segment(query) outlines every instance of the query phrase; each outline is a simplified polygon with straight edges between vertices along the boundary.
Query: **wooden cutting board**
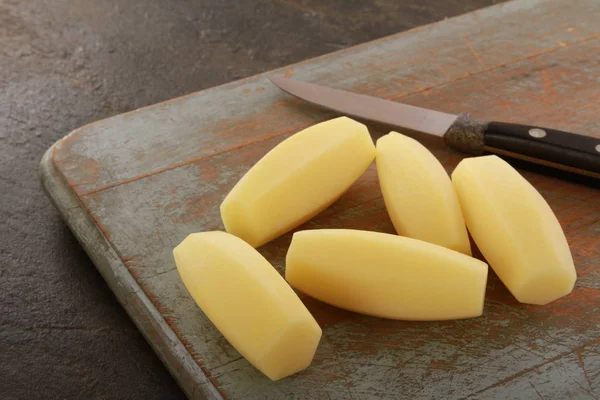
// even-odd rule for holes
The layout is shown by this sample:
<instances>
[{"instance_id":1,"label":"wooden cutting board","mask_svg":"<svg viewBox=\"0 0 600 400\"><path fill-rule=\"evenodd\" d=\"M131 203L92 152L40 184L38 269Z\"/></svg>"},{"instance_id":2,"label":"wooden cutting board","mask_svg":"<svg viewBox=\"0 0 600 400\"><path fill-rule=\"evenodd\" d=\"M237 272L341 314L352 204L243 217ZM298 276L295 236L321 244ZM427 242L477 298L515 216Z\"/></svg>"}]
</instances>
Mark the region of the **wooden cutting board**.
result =
<instances>
[{"instance_id":1,"label":"wooden cutting board","mask_svg":"<svg viewBox=\"0 0 600 400\"><path fill-rule=\"evenodd\" d=\"M559 218L570 243L579 278L572 294L544 307L518 304L493 273L489 280L484 315L477 319L426 323L383 320L336 309L304 296L303 300L325 332L312 365L304 372L273 383L247 363L224 339L194 303L178 277L170 251L190 232L223 229L218 205L240 177L271 148L296 131L334 115L288 96L269 83L267 76L286 76L453 113L470 111L478 118L536 124L600 137L600 1L518 0L467 14L277 70L107 119L78 129L54 145L43 158L41 169L43 186L121 303L190 398L333 399L480 399L501 398L590 399L600 397L600 193L598 189L523 170L524 176L542 193ZM322 227L365 229L392 233L373 165L337 203L299 229ZM281 273L292 234L288 234L258 249ZM445 147L440 139L419 137L451 172L463 155ZM391 128L369 124L375 139Z\"/></svg>"}]
</instances>

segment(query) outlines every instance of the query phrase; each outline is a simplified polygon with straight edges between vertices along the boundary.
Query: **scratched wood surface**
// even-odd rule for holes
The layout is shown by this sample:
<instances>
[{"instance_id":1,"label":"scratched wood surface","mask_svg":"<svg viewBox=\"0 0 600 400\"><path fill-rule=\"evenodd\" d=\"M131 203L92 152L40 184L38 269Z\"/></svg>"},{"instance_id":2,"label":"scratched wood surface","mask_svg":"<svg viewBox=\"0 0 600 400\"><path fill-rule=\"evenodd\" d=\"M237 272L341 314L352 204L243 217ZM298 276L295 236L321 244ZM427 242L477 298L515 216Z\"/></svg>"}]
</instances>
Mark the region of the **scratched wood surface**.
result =
<instances>
[{"instance_id":1,"label":"scratched wood surface","mask_svg":"<svg viewBox=\"0 0 600 400\"><path fill-rule=\"evenodd\" d=\"M218 206L231 187L261 156L292 133L334 115L291 98L269 84L266 75L283 75L454 113L469 111L479 118L538 124L600 137L600 1L518 0L433 24L268 73L104 120L76 130L48 150L40 167L44 186L63 216L138 327L191 398L338 399L483 399L498 398L591 399L600 397L600 190L523 170L524 176L542 193L561 221L575 260L579 279L572 294L544 307L518 304L493 273L489 278L484 316L471 320L421 323L383 320L339 310L302 295L302 299L324 330L314 362L306 371L273 383L248 364L224 339L193 302L180 281L170 251L190 232L223 229ZM373 165L338 202L301 228L339 227L393 232L379 189ZM446 148L439 139L418 136L451 172L463 155ZM290 233L258 249L282 273ZM390 128L370 125L375 139Z\"/></svg>"}]
</instances>

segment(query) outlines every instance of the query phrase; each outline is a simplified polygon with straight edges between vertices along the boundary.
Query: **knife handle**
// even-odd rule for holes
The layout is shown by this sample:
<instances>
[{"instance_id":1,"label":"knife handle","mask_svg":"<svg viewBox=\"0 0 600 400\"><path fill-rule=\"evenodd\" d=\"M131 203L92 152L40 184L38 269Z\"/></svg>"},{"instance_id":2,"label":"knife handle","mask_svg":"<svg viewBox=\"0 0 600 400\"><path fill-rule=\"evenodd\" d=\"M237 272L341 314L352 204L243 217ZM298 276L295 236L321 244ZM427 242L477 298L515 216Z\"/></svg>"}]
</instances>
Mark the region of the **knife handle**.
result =
<instances>
[{"instance_id":1,"label":"knife handle","mask_svg":"<svg viewBox=\"0 0 600 400\"><path fill-rule=\"evenodd\" d=\"M569 132L535 126L493 121L479 121L471 119L469 114L461 114L449 129L444 137L448 144L460 150L476 154L480 154L485 151L497 154L600 179L600 139Z\"/></svg>"},{"instance_id":2,"label":"knife handle","mask_svg":"<svg viewBox=\"0 0 600 400\"><path fill-rule=\"evenodd\" d=\"M519 124L491 121L486 124L483 134L484 150L490 152L569 171L589 176L600 178L600 139L564 131Z\"/></svg>"}]
</instances>

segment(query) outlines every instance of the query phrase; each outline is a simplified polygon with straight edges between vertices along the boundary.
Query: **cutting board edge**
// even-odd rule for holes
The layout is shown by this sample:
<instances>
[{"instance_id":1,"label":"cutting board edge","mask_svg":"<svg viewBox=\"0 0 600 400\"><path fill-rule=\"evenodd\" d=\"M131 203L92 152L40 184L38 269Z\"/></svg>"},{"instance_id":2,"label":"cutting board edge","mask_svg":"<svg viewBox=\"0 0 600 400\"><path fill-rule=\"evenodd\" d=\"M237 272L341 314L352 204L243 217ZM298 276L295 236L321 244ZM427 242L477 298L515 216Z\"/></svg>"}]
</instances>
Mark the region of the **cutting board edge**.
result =
<instances>
[{"instance_id":1,"label":"cutting board edge","mask_svg":"<svg viewBox=\"0 0 600 400\"><path fill-rule=\"evenodd\" d=\"M54 164L52 155L56 147L61 144L62 139L55 143L46 151L41 159L38 172L42 187L49 198L96 267L121 305L188 397L194 399L223 400L222 396L191 356L184 345L166 322L128 270L112 245L107 239Z\"/></svg>"}]
</instances>

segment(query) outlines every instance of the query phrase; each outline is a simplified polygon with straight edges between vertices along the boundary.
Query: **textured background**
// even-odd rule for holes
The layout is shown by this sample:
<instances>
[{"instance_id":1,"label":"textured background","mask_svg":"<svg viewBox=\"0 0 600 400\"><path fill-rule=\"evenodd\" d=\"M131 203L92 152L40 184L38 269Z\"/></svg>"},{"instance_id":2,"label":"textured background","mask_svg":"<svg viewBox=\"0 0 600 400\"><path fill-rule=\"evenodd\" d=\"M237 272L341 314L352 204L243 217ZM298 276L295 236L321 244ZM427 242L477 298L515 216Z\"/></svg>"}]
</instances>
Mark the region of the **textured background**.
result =
<instances>
[{"instance_id":1,"label":"textured background","mask_svg":"<svg viewBox=\"0 0 600 400\"><path fill-rule=\"evenodd\" d=\"M183 394L126 315L102 279L41 190L37 177L38 162L46 148L75 128L100 119L281 66L499 2L495 0L412 0L330 1L310 0L294 1L148 0L144 1L0 0L0 392L2 399L40 398L143 399L183 398Z\"/></svg>"}]
</instances>

